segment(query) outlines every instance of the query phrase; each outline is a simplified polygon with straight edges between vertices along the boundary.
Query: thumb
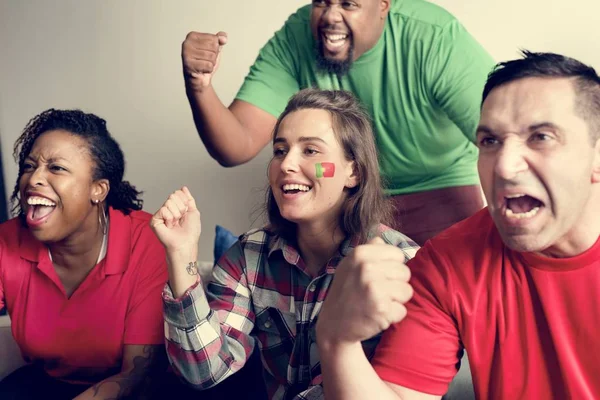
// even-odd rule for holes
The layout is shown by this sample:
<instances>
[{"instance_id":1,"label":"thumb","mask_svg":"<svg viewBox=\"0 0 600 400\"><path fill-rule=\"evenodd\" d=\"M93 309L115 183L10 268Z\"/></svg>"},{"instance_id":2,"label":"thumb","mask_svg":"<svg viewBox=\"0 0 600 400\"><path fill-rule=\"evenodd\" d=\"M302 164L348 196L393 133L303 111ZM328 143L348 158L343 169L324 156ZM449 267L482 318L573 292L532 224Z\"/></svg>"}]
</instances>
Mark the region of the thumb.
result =
<instances>
[{"instance_id":1,"label":"thumb","mask_svg":"<svg viewBox=\"0 0 600 400\"><path fill-rule=\"evenodd\" d=\"M191 193L187 187L188 186L184 186L182 189L187 198L187 204L188 210L186 211L198 211L198 209L194 198L191 194Z\"/></svg>"},{"instance_id":2,"label":"thumb","mask_svg":"<svg viewBox=\"0 0 600 400\"><path fill-rule=\"evenodd\" d=\"M368 241L367 244L386 244L384 240L381 238L377 236Z\"/></svg>"},{"instance_id":3,"label":"thumb","mask_svg":"<svg viewBox=\"0 0 600 400\"><path fill-rule=\"evenodd\" d=\"M216 34L219 44L219 50L227 43L228 39L227 33L222 31L221 31Z\"/></svg>"}]
</instances>

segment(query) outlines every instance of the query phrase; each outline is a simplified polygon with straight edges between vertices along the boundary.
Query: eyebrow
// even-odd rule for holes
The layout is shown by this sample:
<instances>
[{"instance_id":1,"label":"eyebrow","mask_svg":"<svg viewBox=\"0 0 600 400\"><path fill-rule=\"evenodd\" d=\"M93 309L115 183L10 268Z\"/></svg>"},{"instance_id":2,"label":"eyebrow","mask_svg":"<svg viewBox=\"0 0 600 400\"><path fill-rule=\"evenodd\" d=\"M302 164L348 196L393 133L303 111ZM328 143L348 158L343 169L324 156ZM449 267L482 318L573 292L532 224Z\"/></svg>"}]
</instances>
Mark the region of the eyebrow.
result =
<instances>
[{"instance_id":1,"label":"eyebrow","mask_svg":"<svg viewBox=\"0 0 600 400\"><path fill-rule=\"evenodd\" d=\"M560 131L561 129L559 126L551 122L545 121L531 125L527 128L527 132L530 132L545 128L551 129L556 131ZM485 125L481 125L477 127L476 135L481 134L485 134L494 135L496 134L493 129Z\"/></svg>"},{"instance_id":2,"label":"eyebrow","mask_svg":"<svg viewBox=\"0 0 600 400\"><path fill-rule=\"evenodd\" d=\"M309 137L303 136L298 139L299 142L304 142L317 141L327 144L324 140L319 137ZM287 143L287 139L277 137L279 138L275 138L274 143L274 144L279 143Z\"/></svg>"},{"instance_id":3,"label":"eyebrow","mask_svg":"<svg viewBox=\"0 0 600 400\"><path fill-rule=\"evenodd\" d=\"M478 126L476 131L476 135L483 134L487 134L492 135L494 134L492 129L484 125L479 125L481 126Z\"/></svg>"}]
</instances>

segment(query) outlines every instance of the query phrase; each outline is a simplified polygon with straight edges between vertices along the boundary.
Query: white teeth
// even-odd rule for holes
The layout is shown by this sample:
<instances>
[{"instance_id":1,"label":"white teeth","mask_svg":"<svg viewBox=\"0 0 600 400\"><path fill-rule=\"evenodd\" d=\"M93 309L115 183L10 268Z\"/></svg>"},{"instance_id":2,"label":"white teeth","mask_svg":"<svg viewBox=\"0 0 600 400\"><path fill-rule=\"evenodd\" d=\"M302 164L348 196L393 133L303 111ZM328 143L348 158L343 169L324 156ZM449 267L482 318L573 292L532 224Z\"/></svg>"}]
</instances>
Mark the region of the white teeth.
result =
<instances>
[{"instance_id":1,"label":"white teeth","mask_svg":"<svg viewBox=\"0 0 600 400\"><path fill-rule=\"evenodd\" d=\"M534 208L527 212L521 213L514 213L511 209L507 208L505 213L508 218L521 219L530 218L536 215L540 209L540 207L534 207Z\"/></svg>"},{"instance_id":2,"label":"white teeth","mask_svg":"<svg viewBox=\"0 0 600 400\"><path fill-rule=\"evenodd\" d=\"M34 196L32 196L27 199L27 204L30 205L35 205L52 206L56 206L56 204L50 200L42 197Z\"/></svg>"},{"instance_id":3,"label":"white teeth","mask_svg":"<svg viewBox=\"0 0 600 400\"><path fill-rule=\"evenodd\" d=\"M325 35L328 41L336 41L343 40L347 38L347 35L345 34L328 34L330 35Z\"/></svg>"},{"instance_id":4,"label":"white teeth","mask_svg":"<svg viewBox=\"0 0 600 400\"><path fill-rule=\"evenodd\" d=\"M505 196L508 200L509 199L517 198L525 196L525 194L514 194Z\"/></svg>"},{"instance_id":5,"label":"white teeth","mask_svg":"<svg viewBox=\"0 0 600 400\"><path fill-rule=\"evenodd\" d=\"M282 186L283 191L298 190L305 192L309 191L310 189L310 187L306 185L298 184L286 184Z\"/></svg>"}]
</instances>

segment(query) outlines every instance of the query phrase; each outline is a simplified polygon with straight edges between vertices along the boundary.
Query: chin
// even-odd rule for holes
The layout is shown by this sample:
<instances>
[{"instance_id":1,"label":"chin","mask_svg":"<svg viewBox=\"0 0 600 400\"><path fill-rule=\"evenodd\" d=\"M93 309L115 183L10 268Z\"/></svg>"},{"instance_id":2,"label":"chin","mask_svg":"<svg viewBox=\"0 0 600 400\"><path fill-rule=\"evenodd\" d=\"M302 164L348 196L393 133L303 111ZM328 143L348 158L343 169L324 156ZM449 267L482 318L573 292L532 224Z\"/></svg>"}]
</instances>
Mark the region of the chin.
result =
<instances>
[{"instance_id":1,"label":"chin","mask_svg":"<svg viewBox=\"0 0 600 400\"><path fill-rule=\"evenodd\" d=\"M521 252L541 252L548 247L542 243L537 235L531 234L521 234L523 235L501 233L502 240L507 247L514 251Z\"/></svg>"}]
</instances>

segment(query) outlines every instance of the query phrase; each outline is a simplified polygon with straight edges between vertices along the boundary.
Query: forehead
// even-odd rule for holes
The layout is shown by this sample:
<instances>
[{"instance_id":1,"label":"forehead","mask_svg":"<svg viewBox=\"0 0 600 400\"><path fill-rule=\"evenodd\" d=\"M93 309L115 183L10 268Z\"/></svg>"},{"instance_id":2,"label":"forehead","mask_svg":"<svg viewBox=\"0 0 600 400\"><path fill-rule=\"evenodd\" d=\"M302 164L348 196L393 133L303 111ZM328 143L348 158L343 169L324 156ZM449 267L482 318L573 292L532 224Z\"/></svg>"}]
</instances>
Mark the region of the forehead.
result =
<instances>
[{"instance_id":1,"label":"forehead","mask_svg":"<svg viewBox=\"0 0 600 400\"><path fill-rule=\"evenodd\" d=\"M36 139L29 154L30 157L56 158L58 157L72 161L83 160L91 162L89 154L87 142L82 138L67 131L61 130L52 130L43 133Z\"/></svg>"},{"instance_id":2,"label":"forehead","mask_svg":"<svg viewBox=\"0 0 600 400\"><path fill-rule=\"evenodd\" d=\"M582 118L577 114L575 98L576 94L572 80L568 78L536 78L524 78L504 84L492 90L482 105L480 124L495 130L506 131L518 131L539 123L552 123L558 126L568 126L583 122Z\"/></svg>"},{"instance_id":3,"label":"forehead","mask_svg":"<svg viewBox=\"0 0 600 400\"><path fill-rule=\"evenodd\" d=\"M317 137L327 142L336 141L333 129L333 123L331 114L328 111L319 109L302 109L290 113L282 120L275 138L292 141L301 137Z\"/></svg>"}]
</instances>

